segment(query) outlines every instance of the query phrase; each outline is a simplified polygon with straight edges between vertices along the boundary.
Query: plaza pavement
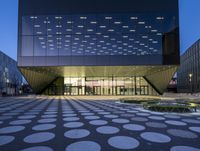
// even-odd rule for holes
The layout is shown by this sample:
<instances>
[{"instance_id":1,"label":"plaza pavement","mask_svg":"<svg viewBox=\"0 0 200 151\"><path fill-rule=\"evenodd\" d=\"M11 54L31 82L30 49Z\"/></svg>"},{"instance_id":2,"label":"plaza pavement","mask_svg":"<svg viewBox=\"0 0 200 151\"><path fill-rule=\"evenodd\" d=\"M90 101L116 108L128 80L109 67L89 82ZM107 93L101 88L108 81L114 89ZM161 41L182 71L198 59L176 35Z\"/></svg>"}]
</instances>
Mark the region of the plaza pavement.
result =
<instances>
[{"instance_id":1,"label":"plaza pavement","mask_svg":"<svg viewBox=\"0 0 200 151\"><path fill-rule=\"evenodd\" d=\"M200 151L200 112L183 114L173 113L161 113L144 110L140 105L128 105L117 102L118 97L57 97L35 96L30 96L28 97L16 97L0 98L0 151L119 151L123 150L134 151Z\"/></svg>"}]
</instances>

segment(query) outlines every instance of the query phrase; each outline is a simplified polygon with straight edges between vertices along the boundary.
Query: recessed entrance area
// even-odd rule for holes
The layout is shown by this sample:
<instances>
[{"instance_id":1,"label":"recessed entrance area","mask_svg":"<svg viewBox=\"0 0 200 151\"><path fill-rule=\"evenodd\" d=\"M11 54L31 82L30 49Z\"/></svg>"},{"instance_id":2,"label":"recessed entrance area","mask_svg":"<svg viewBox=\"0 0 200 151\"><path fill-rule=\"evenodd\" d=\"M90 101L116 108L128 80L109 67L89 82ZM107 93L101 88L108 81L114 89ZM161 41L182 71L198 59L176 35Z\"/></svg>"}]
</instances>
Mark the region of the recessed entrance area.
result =
<instances>
[{"instance_id":1,"label":"recessed entrance area","mask_svg":"<svg viewBox=\"0 0 200 151\"><path fill-rule=\"evenodd\" d=\"M64 95L70 95L74 96L79 95L117 95L121 96L126 95L132 96L130 95L156 95L157 93L147 81L142 77L80 77L76 78L72 77L66 77L68 78L64 78Z\"/></svg>"}]
</instances>

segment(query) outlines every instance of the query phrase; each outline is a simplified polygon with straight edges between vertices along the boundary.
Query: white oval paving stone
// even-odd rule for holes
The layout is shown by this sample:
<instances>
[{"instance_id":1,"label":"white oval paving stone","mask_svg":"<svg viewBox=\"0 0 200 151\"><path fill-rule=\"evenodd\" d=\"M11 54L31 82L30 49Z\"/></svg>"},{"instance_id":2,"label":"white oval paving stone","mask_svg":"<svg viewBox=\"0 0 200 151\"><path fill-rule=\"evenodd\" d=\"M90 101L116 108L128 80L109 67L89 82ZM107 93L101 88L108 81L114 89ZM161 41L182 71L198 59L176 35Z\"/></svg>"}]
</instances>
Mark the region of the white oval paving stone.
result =
<instances>
[{"instance_id":1,"label":"white oval paving stone","mask_svg":"<svg viewBox=\"0 0 200 151\"><path fill-rule=\"evenodd\" d=\"M77 116L77 114L63 114L63 117L72 117Z\"/></svg>"},{"instance_id":2,"label":"white oval paving stone","mask_svg":"<svg viewBox=\"0 0 200 151\"><path fill-rule=\"evenodd\" d=\"M42 133L38 133L32 134L24 138L24 142L29 143L40 143L45 142L51 140L55 137L55 134L48 132L40 132Z\"/></svg>"},{"instance_id":3,"label":"white oval paving stone","mask_svg":"<svg viewBox=\"0 0 200 151\"><path fill-rule=\"evenodd\" d=\"M3 116L11 116L18 115L20 113L4 113Z\"/></svg>"},{"instance_id":4,"label":"white oval paving stone","mask_svg":"<svg viewBox=\"0 0 200 151\"><path fill-rule=\"evenodd\" d=\"M36 117L35 115L26 115L22 116L19 116L18 119L32 119Z\"/></svg>"},{"instance_id":5,"label":"white oval paving stone","mask_svg":"<svg viewBox=\"0 0 200 151\"><path fill-rule=\"evenodd\" d=\"M67 128L76 128L81 127L85 124L81 122L68 122L69 123L65 123L63 126Z\"/></svg>"},{"instance_id":6,"label":"white oval paving stone","mask_svg":"<svg viewBox=\"0 0 200 151\"><path fill-rule=\"evenodd\" d=\"M107 115L111 113L109 112L98 112L98 114L103 115Z\"/></svg>"},{"instance_id":7,"label":"white oval paving stone","mask_svg":"<svg viewBox=\"0 0 200 151\"><path fill-rule=\"evenodd\" d=\"M63 111L63 113L70 113L70 114L75 112L73 111Z\"/></svg>"},{"instance_id":8,"label":"white oval paving stone","mask_svg":"<svg viewBox=\"0 0 200 151\"><path fill-rule=\"evenodd\" d=\"M101 117L97 116L86 116L83 118L90 120L99 119Z\"/></svg>"},{"instance_id":9,"label":"white oval paving stone","mask_svg":"<svg viewBox=\"0 0 200 151\"><path fill-rule=\"evenodd\" d=\"M6 134L19 132L25 129L25 127L23 126L10 126L6 127L0 128L0 134Z\"/></svg>"},{"instance_id":10,"label":"white oval paving stone","mask_svg":"<svg viewBox=\"0 0 200 151\"><path fill-rule=\"evenodd\" d=\"M145 129L145 127L141 125L137 124L126 124L122 126L124 127L122 128L128 129L126 130L137 131L141 131Z\"/></svg>"},{"instance_id":11,"label":"white oval paving stone","mask_svg":"<svg viewBox=\"0 0 200 151\"><path fill-rule=\"evenodd\" d=\"M56 121L58 119L52 118L48 118L46 119L42 119L38 120L38 123L51 123Z\"/></svg>"},{"instance_id":12,"label":"white oval paving stone","mask_svg":"<svg viewBox=\"0 0 200 151\"><path fill-rule=\"evenodd\" d=\"M11 143L15 138L16 137L10 136L0 136L0 146L1 146Z\"/></svg>"},{"instance_id":13,"label":"white oval paving stone","mask_svg":"<svg viewBox=\"0 0 200 151\"><path fill-rule=\"evenodd\" d=\"M87 113L91 111L88 110L81 110L77 112L81 113Z\"/></svg>"},{"instance_id":14,"label":"white oval paving stone","mask_svg":"<svg viewBox=\"0 0 200 151\"><path fill-rule=\"evenodd\" d=\"M157 128L166 128L168 126L166 124L157 122L146 122L145 124L150 127Z\"/></svg>"},{"instance_id":15,"label":"white oval paving stone","mask_svg":"<svg viewBox=\"0 0 200 151\"><path fill-rule=\"evenodd\" d=\"M200 127L189 127L190 130L196 132L200 133Z\"/></svg>"},{"instance_id":16,"label":"white oval paving stone","mask_svg":"<svg viewBox=\"0 0 200 151\"><path fill-rule=\"evenodd\" d=\"M129 109L123 108L119 109L122 111L129 111Z\"/></svg>"},{"instance_id":17,"label":"white oval paving stone","mask_svg":"<svg viewBox=\"0 0 200 151\"><path fill-rule=\"evenodd\" d=\"M189 146L175 146L171 148L170 151L200 151L200 148L197 148Z\"/></svg>"},{"instance_id":18,"label":"white oval paving stone","mask_svg":"<svg viewBox=\"0 0 200 151\"><path fill-rule=\"evenodd\" d=\"M164 113L158 112L149 111L149 113L156 115L164 115Z\"/></svg>"},{"instance_id":19,"label":"white oval paving stone","mask_svg":"<svg viewBox=\"0 0 200 151\"><path fill-rule=\"evenodd\" d=\"M171 125L181 126L184 126L188 124L185 123L180 121L168 120L164 122Z\"/></svg>"},{"instance_id":20,"label":"white oval paving stone","mask_svg":"<svg viewBox=\"0 0 200 151\"><path fill-rule=\"evenodd\" d=\"M111 126L102 126L100 127L99 127L95 130L98 132L102 134L114 134L119 132L120 131L119 128L118 128Z\"/></svg>"},{"instance_id":21,"label":"white oval paving stone","mask_svg":"<svg viewBox=\"0 0 200 151\"><path fill-rule=\"evenodd\" d=\"M122 114L119 116L124 117L135 117L135 115L134 114L126 113L127 114Z\"/></svg>"},{"instance_id":22,"label":"white oval paving stone","mask_svg":"<svg viewBox=\"0 0 200 151\"><path fill-rule=\"evenodd\" d=\"M134 110L131 110L126 112L130 113L138 113L138 111Z\"/></svg>"},{"instance_id":23,"label":"white oval paving stone","mask_svg":"<svg viewBox=\"0 0 200 151\"><path fill-rule=\"evenodd\" d=\"M56 112L44 112L44 114L46 114L49 115L47 114L54 115L58 113Z\"/></svg>"},{"instance_id":24,"label":"white oval paving stone","mask_svg":"<svg viewBox=\"0 0 200 151\"><path fill-rule=\"evenodd\" d=\"M88 130L84 129L72 129L74 130L70 130L64 133L64 136L68 138L75 139L83 138L88 136L90 133Z\"/></svg>"},{"instance_id":25,"label":"white oval paving stone","mask_svg":"<svg viewBox=\"0 0 200 151\"><path fill-rule=\"evenodd\" d=\"M184 138L191 139L198 138L198 136L194 133L189 131L177 129L170 129L166 131L173 136Z\"/></svg>"},{"instance_id":26,"label":"white oval paving stone","mask_svg":"<svg viewBox=\"0 0 200 151\"><path fill-rule=\"evenodd\" d=\"M135 139L131 137L125 136L116 136L109 138L108 143L108 144L115 148L120 149L128 149L126 150L130 149L128 150L134 149L138 147L140 143Z\"/></svg>"},{"instance_id":27,"label":"white oval paving stone","mask_svg":"<svg viewBox=\"0 0 200 151\"><path fill-rule=\"evenodd\" d=\"M143 116L149 116L151 114L147 113L136 113L136 115Z\"/></svg>"},{"instance_id":28,"label":"white oval paving stone","mask_svg":"<svg viewBox=\"0 0 200 151\"><path fill-rule=\"evenodd\" d=\"M156 120L165 120L165 118L161 116L150 116L147 118L151 119Z\"/></svg>"},{"instance_id":29,"label":"white oval paving stone","mask_svg":"<svg viewBox=\"0 0 200 151\"><path fill-rule=\"evenodd\" d=\"M0 116L0 120L7 120L13 118L12 116Z\"/></svg>"},{"instance_id":30,"label":"white oval paving stone","mask_svg":"<svg viewBox=\"0 0 200 151\"><path fill-rule=\"evenodd\" d=\"M108 122L104 120L95 120L88 122L93 125L106 125Z\"/></svg>"},{"instance_id":31,"label":"white oval paving stone","mask_svg":"<svg viewBox=\"0 0 200 151\"><path fill-rule=\"evenodd\" d=\"M92 111L97 112L103 112L105 110L98 109L97 111L96 109Z\"/></svg>"},{"instance_id":32,"label":"white oval paving stone","mask_svg":"<svg viewBox=\"0 0 200 151\"><path fill-rule=\"evenodd\" d=\"M57 126L54 124L39 124L41 125L37 125L33 127L32 126L32 130L40 131L49 130L54 128Z\"/></svg>"},{"instance_id":33,"label":"white oval paving stone","mask_svg":"<svg viewBox=\"0 0 200 151\"><path fill-rule=\"evenodd\" d=\"M41 113L39 112L26 112L28 113L24 113L24 115L37 115Z\"/></svg>"},{"instance_id":34,"label":"white oval paving stone","mask_svg":"<svg viewBox=\"0 0 200 151\"><path fill-rule=\"evenodd\" d=\"M174 119L180 119L180 116L176 115L164 115L164 117Z\"/></svg>"},{"instance_id":35,"label":"white oval paving stone","mask_svg":"<svg viewBox=\"0 0 200 151\"><path fill-rule=\"evenodd\" d=\"M118 119L113 119L112 122L116 123L120 123L125 124L123 123L127 123L131 122L127 119L117 118Z\"/></svg>"},{"instance_id":36,"label":"white oval paving stone","mask_svg":"<svg viewBox=\"0 0 200 151\"><path fill-rule=\"evenodd\" d=\"M81 113L81 115L85 116L94 115L94 113Z\"/></svg>"},{"instance_id":37,"label":"white oval paving stone","mask_svg":"<svg viewBox=\"0 0 200 151\"><path fill-rule=\"evenodd\" d=\"M158 143L167 143L171 141L171 138L168 136L160 133L152 132L145 132L140 135L143 139L144 139L151 142Z\"/></svg>"},{"instance_id":38,"label":"white oval paving stone","mask_svg":"<svg viewBox=\"0 0 200 151\"><path fill-rule=\"evenodd\" d=\"M27 124L33 122L30 120L14 120L16 121L12 121L8 124L13 125L20 125Z\"/></svg>"},{"instance_id":39,"label":"white oval paving stone","mask_svg":"<svg viewBox=\"0 0 200 151\"><path fill-rule=\"evenodd\" d=\"M191 119L182 119L182 121L193 124L200 124L200 121L199 120Z\"/></svg>"},{"instance_id":40,"label":"white oval paving stone","mask_svg":"<svg viewBox=\"0 0 200 151\"><path fill-rule=\"evenodd\" d=\"M49 147L45 146L35 146L37 147L32 147L21 150L22 151L53 151L53 149Z\"/></svg>"},{"instance_id":41,"label":"white oval paving stone","mask_svg":"<svg viewBox=\"0 0 200 151\"><path fill-rule=\"evenodd\" d=\"M148 121L148 119L143 117L135 117L131 118L131 120L140 122L144 122Z\"/></svg>"},{"instance_id":42,"label":"white oval paving stone","mask_svg":"<svg viewBox=\"0 0 200 151\"><path fill-rule=\"evenodd\" d=\"M53 118L58 116L56 115L43 115L40 117L45 118Z\"/></svg>"},{"instance_id":43,"label":"white oval paving stone","mask_svg":"<svg viewBox=\"0 0 200 151\"><path fill-rule=\"evenodd\" d=\"M76 142L71 144L66 147L65 151L101 151L101 147L98 143L91 141L79 141L81 142Z\"/></svg>"},{"instance_id":44,"label":"white oval paving stone","mask_svg":"<svg viewBox=\"0 0 200 151\"><path fill-rule=\"evenodd\" d=\"M77 121L81 119L77 117L76 117L67 117L62 119L65 121Z\"/></svg>"},{"instance_id":45,"label":"white oval paving stone","mask_svg":"<svg viewBox=\"0 0 200 151\"><path fill-rule=\"evenodd\" d=\"M118 118L120 116L116 115L104 115L104 117L109 118Z\"/></svg>"}]
</instances>

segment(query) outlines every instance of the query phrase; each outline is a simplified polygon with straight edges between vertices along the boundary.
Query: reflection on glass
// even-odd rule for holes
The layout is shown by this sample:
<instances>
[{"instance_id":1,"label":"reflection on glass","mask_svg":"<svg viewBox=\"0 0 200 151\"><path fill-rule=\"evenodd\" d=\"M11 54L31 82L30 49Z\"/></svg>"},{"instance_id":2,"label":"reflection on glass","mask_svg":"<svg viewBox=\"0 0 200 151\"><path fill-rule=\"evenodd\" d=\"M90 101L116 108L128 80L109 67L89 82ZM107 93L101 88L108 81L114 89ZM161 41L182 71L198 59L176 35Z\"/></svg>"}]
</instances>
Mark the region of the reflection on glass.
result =
<instances>
[{"instance_id":1,"label":"reflection on glass","mask_svg":"<svg viewBox=\"0 0 200 151\"><path fill-rule=\"evenodd\" d=\"M35 16L24 16L22 19L22 35L33 35L33 29Z\"/></svg>"},{"instance_id":2,"label":"reflection on glass","mask_svg":"<svg viewBox=\"0 0 200 151\"><path fill-rule=\"evenodd\" d=\"M47 42L46 36L35 36L34 39L34 56L46 56Z\"/></svg>"},{"instance_id":3,"label":"reflection on glass","mask_svg":"<svg viewBox=\"0 0 200 151\"><path fill-rule=\"evenodd\" d=\"M140 14L134 13L132 14L100 14L62 15L40 16L24 16L22 19L22 35L43 36L47 41L43 46L44 48L46 44L47 53L45 54L48 56L68 56L72 55L76 56L80 56L84 55L88 56L93 55L135 55L139 56L150 55L162 55L162 39L164 34L171 31L176 28L177 24L177 18L172 15L163 13L157 14ZM34 44L36 51L35 55L37 56L40 54L39 50L41 50L41 55L44 55L43 50L38 48L41 42L34 38ZM32 45L28 46L31 47Z\"/></svg>"},{"instance_id":4,"label":"reflection on glass","mask_svg":"<svg viewBox=\"0 0 200 151\"><path fill-rule=\"evenodd\" d=\"M60 42L61 39L60 38L62 37L58 36L48 35L47 38L47 56L58 56L58 53L59 49L63 48L62 47L61 43Z\"/></svg>"},{"instance_id":5,"label":"reflection on glass","mask_svg":"<svg viewBox=\"0 0 200 151\"><path fill-rule=\"evenodd\" d=\"M21 51L22 55L23 56L33 56L33 37L31 36L22 36L22 53Z\"/></svg>"}]
</instances>

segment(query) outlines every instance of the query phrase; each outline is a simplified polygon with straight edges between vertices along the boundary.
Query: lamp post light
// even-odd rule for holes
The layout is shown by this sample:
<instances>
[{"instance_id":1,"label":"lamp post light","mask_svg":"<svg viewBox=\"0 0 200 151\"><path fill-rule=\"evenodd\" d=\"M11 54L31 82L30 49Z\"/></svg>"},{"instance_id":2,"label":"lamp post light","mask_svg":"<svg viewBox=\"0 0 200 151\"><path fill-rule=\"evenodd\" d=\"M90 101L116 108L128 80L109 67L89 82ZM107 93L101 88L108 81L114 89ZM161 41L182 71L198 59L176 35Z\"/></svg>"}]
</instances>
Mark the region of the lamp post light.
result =
<instances>
[{"instance_id":1,"label":"lamp post light","mask_svg":"<svg viewBox=\"0 0 200 151\"><path fill-rule=\"evenodd\" d=\"M189 75L189 80L190 84L191 94L193 93L192 90L193 92L192 87L192 78L193 74L191 72Z\"/></svg>"}]
</instances>

